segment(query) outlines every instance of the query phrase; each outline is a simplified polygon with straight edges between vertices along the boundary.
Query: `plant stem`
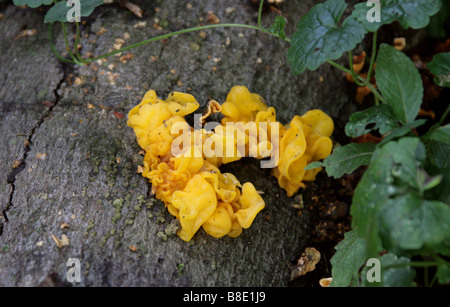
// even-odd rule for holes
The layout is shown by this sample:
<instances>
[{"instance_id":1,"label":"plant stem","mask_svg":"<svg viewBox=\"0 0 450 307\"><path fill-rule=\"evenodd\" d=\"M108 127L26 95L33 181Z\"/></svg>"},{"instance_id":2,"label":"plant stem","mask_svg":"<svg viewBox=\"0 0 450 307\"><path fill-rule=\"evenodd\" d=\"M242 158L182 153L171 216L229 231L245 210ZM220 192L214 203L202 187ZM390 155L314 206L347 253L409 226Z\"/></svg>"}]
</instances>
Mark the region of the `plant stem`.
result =
<instances>
[{"instance_id":1,"label":"plant stem","mask_svg":"<svg viewBox=\"0 0 450 307\"><path fill-rule=\"evenodd\" d=\"M362 84L370 89L379 100L379 101L384 102L384 98L381 95L368 80L358 75L357 76L357 77ZM328 63L337 68L347 73L352 74L351 70L348 69L331 60L327 60Z\"/></svg>"},{"instance_id":2,"label":"plant stem","mask_svg":"<svg viewBox=\"0 0 450 307\"><path fill-rule=\"evenodd\" d=\"M64 22L61 22L61 24L63 31L66 47L67 51L71 57L74 62L75 63L79 65L83 65L83 63L78 60L72 52L69 43L68 39L66 26Z\"/></svg>"},{"instance_id":3,"label":"plant stem","mask_svg":"<svg viewBox=\"0 0 450 307\"><path fill-rule=\"evenodd\" d=\"M379 32L375 31L373 35L372 50L371 58L370 60L370 64L367 76L367 80L370 82L374 66L376 56L377 46L377 33Z\"/></svg>"},{"instance_id":4,"label":"plant stem","mask_svg":"<svg viewBox=\"0 0 450 307\"><path fill-rule=\"evenodd\" d=\"M75 63L74 61L64 58L57 50L53 42L53 23L50 23L48 29L48 33L50 42L50 46L53 52L58 59L63 62L72 64Z\"/></svg>"},{"instance_id":5,"label":"plant stem","mask_svg":"<svg viewBox=\"0 0 450 307\"><path fill-rule=\"evenodd\" d=\"M281 38L281 37L275 34L270 32L266 29L262 27L244 24L232 24L234 23L229 24L225 23L226 24L215 24L196 27L181 30L162 35L154 37L125 47L103 55L92 58L87 59L83 59L83 63L88 63L117 54L142 45L150 43L155 41L165 39L177 35L191 32L204 30L212 28L227 27L238 27L258 30L276 37ZM290 42L290 38L284 38L285 41Z\"/></svg>"},{"instance_id":6,"label":"plant stem","mask_svg":"<svg viewBox=\"0 0 450 307\"><path fill-rule=\"evenodd\" d=\"M355 83L359 86L361 87L364 86L363 84L359 82L358 77L358 75L354 72L353 63L353 56L351 51L350 50L348 54L349 56L349 64L351 72L351 74Z\"/></svg>"},{"instance_id":7,"label":"plant stem","mask_svg":"<svg viewBox=\"0 0 450 307\"><path fill-rule=\"evenodd\" d=\"M260 3L258 14L258 21L257 23L258 27L261 27L261 21L262 11L264 0L261 0Z\"/></svg>"},{"instance_id":8,"label":"plant stem","mask_svg":"<svg viewBox=\"0 0 450 307\"><path fill-rule=\"evenodd\" d=\"M80 33L80 29L79 22L76 22L76 37L74 47L74 52L78 59L83 62L83 60L79 52L78 53L78 48L79 40L81 35Z\"/></svg>"},{"instance_id":9,"label":"plant stem","mask_svg":"<svg viewBox=\"0 0 450 307\"><path fill-rule=\"evenodd\" d=\"M439 122L438 121L438 126L441 126L443 123L448 114L449 114L450 110L450 104L444 112Z\"/></svg>"}]
</instances>

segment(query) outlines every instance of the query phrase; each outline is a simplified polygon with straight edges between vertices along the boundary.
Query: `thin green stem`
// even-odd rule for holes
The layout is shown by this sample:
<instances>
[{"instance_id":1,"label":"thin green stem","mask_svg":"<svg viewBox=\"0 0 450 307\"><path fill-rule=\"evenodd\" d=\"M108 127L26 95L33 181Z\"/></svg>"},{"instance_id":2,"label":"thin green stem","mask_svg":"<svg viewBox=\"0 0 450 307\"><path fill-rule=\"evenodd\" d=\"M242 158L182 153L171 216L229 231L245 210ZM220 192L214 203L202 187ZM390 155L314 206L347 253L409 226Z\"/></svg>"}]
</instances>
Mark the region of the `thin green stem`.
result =
<instances>
[{"instance_id":1,"label":"thin green stem","mask_svg":"<svg viewBox=\"0 0 450 307\"><path fill-rule=\"evenodd\" d=\"M358 79L358 75L354 72L353 61L353 56L351 51L350 50L348 54L349 58L349 65L353 79L356 84L361 87L365 85L361 83L360 83Z\"/></svg>"},{"instance_id":2,"label":"thin green stem","mask_svg":"<svg viewBox=\"0 0 450 307\"><path fill-rule=\"evenodd\" d=\"M79 22L76 22L76 35L74 47L74 53L81 62L83 62L83 60L78 50L78 46L81 34L80 33L80 29Z\"/></svg>"},{"instance_id":3,"label":"thin green stem","mask_svg":"<svg viewBox=\"0 0 450 307\"><path fill-rule=\"evenodd\" d=\"M67 51L75 63L79 65L83 65L83 63L78 60L73 53L72 54L71 48L69 44L67 32L66 26L64 22L61 22L61 24L63 31L66 47Z\"/></svg>"},{"instance_id":4,"label":"thin green stem","mask_svg":"<svg viewBox=\"0 0 450 307\"><path fill-rule=\"evenodd\" d=\"M273 33L262 27L244 24L236 24L230 23L232 24L215 24L189 28L158 36L139 42L111 52L107 53L103 55L92 58L87 59L83 59L83 63L88 63L120 53L136 47L137 47L156 41L168 38L177 35L191 32L204 30L213 28L226 27L237 27L253 29L269 34L276 37L281 38L277 35ZM284 38L285 41L290 42L290 39Z\"/></svg>"},{"instance_id":5,"label":"thin green stem","mask_svg":"<svg viewBox=\"0 0 450 307\"><path fill-rule=\"evenodd\" d=\"M450 111L450 105L449 105L444 112L439 122L438 121L438 126L441 126L443 123L445 119L448 115Z\"/></svg>"},{"instance_id":6,"label":"thin green stem","mask_svg":"<svg viewBox=\"0 0 450 307\"><path fill-rule=\"evenodd\" d=\"M429 276L428 267L427 265L424 269L424 285L425 287L429 287Z\"/></svg>"},{"instance_id":7,"label":"thin green stem","mask_svg":"<svg viewBox=\"0 0 450 307\"><path fill-rule=\"evenodd\" d=\"M384 98L381 95L368 80L360 76L357 76L360 82L362 82L364 86L367 86L374 94L379 100L379 101L384 102ZM337 68L345 72L350 74L352 73L351 70L348 69L331 60L327 60L328 63Z\"/></svg>"},{"instance_id":8,"label":"thin green stem","mask_svg":"<svg viewBox=\"0 0 450 307\"><path fill-rule=\"evenodd\" d=\"M53 23L50 23L48 28L48 32L50 44L50 46L53 52L58 59L63 62L72 64L75 63L74 61L64 58L57 50L53 42Z\"/></svg>"},{"instance_id":9,"label":"thin green stem","mask_svg":"<svg viewBox=\"0 0 450 307\"><path fill-rule=\"evenodd\" d=\"M257 21L258 27L261 27L261 23L262 11L264 0L261 0L260 2L258 14L258 23Z\"/></svg>"},{"instance_id":10,"label":"thin green stem","mask_svg":"<svg viewBox=\"0 0 450 307\"><path fill-rule=\"evenodd\" d=\"M377 30L373 35L372 50L371 58L370 60L370 64L367 76L367 81L368 79L370 83L370 81L374 67L377 50L377 38L378 34Z\"/></svg>"}]
</instances>

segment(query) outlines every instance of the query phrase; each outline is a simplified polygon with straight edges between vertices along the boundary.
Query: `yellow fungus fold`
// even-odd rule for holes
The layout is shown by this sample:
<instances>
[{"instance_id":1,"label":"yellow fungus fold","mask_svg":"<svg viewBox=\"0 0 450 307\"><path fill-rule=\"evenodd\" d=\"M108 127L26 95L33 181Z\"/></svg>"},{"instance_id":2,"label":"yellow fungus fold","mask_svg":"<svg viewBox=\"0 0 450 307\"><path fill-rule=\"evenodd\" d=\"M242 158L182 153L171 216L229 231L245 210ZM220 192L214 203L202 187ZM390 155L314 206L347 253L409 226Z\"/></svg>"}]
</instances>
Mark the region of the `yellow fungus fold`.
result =
<instances>
[{"instance_id":1,"label":"yellow fungus fold","mask_svg":"<svg viewBox=\"0 0 450 307\"><path fill-rule=\"evenodd\" d=\"M134 129L138 144L145 150L142 173L151 183L154 196L163 201L169 212L179 220L181 228L178 232L178 236L185 241L190 241L200 228L213 237L219 238L224 236L237 237L252 224L258 214L265 206L265 202L252 183L247 182L242 185L232 173L221 173L219 167L223 164L234 162L244 157L253 157L259 159L276 157L272 166L272 175L276 177L280 186L291 196L306 186L304 182L314 180L320 168L304 171L305 166L312 162L326 158L332 151L332 142L330 138L334 128L332 119L321 110L311 110L301 116L295 115L287 126L277 121L275 108L267 106L262 97L249 91L245 86L235 86L230 91L222 105L215 101L210 102L200 121L206 127L206 119L213 113L223 114L220 124L209 130L203 128L194 130L186 121L184 117L195 112L200 105L192 95L178 92L170 93L166 100L159 99L154 90L147 91L140 103L129 111L127 124Z\"/></svg>"}]
</instances>

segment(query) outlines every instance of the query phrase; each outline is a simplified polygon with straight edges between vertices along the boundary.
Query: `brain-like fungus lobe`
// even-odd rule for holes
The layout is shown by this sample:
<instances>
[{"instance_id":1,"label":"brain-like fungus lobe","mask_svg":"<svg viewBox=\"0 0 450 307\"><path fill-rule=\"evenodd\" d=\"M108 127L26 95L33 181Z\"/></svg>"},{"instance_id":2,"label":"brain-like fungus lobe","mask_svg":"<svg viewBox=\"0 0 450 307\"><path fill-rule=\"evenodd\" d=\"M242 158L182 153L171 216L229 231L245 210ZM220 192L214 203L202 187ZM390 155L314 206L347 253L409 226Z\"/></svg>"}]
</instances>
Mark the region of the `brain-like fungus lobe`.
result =
<instances>
[{"instance_id":1,"label":"brain-like fungus lobe","mask_svg":"<svg viewBox=\"0 0 450 307\"><path fill-rule=\"evenodd\" d=\"M323 159L331 153L332 147L331 135L334 128L332 119L321 110L311 110L301 116L295 116L287 126L277 122L275 108L267 106L263 98L251 92L244 86L234 86L221 105L214 100L210 102L204 114L199 118L194 117L198 124L195 129L187 123L184 116L194 113L200 105L192 95L173 91L165 100L158 98L154 90L148 91L138 105L131 109L128 115L128 125L133 128L139 145L145 152L142 175L150 180L155 197L163 201L169 212L180 221L181 228L178 232L178 236L188 242L201 227L210 235L217 238L225 236L236 237L240 235L243 229L249 228L257 215L265 206L265 202L251 182L242 183L231 173L221 173L219 166L239 160L243 157L253 157L266 162L270 156L272 173L278 180L279 185L291 196L305 186L304 181L313 181L321 168L304 171L305 166L309 163ZM222 117L221 122L208 129L207 117L213 113L219 113Z\"/></svg>"}]
</instances>

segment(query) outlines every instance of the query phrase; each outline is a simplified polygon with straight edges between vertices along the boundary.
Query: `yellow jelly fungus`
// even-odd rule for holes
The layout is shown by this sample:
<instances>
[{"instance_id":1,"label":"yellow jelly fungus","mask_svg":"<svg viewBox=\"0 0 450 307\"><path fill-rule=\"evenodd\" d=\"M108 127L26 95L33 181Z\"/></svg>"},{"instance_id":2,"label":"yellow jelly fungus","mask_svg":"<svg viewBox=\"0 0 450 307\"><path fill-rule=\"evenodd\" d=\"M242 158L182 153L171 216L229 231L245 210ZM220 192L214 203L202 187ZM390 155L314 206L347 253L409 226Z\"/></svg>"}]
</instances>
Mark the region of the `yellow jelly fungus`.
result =
<instances>
[{"instance_id":1,"label":"yellow jelly fungus","mask_svg":"<svg viewBox=\"0 0 450 307\"><path fill-rule=\"evenodd\" d=\"M164 202L169 212L180 221L181 228L178 232L179 237L186 241L190 241L201 226L210 236L218 238L225 236L236 237L240 235L243 229L249 228L257 215L266 205L252 183L247 182L242 185L234 175L220 172L219 166L249 156L261 159L278 151L278 160L271 172L290 197L300 188L305 186L304 181L313 181L321 168L304 171L305 167L308 163L326 158L331 153L332 147L331 135L334 128L332 119L321 110L310 110L302 116L295 116L286 127L277 121L275 109L266 105L262 97L249 91L245 86L234 86L221 106L215 101L211 101L201 119L202 124L206 125L206 119L213 113L221 112L224 116L220 124L210 131L203 129L193 130L183 117L199 109L199 104L192 95L178 92L171 93L166 100L158 98L155 91L148 91L138 105L130 110L128 117L128 125L134 129L138 143L145 152L142 175L150 180L155 197ZM226 123L234 123L234 127L228 127ZM179 150L180 136L183 150Z\"/></svg>"},{"instance_id":2,"label":"yellow jelly fungus","mask_svg":"<svg viewBox=\"0 0 450 307\"><path fill-rule=\"evenodd\" d=\"M222 104L222 108L221 112L225 115L225 117L222 122L233 121L235 122L240 121L244 122L253 121L257 112L266 110L268 108L264 101L264 99L260 96L258 94L252 93L244 86L234 86L230 91L226 98L226 101Z\"/></svg>"}]
</instances>

